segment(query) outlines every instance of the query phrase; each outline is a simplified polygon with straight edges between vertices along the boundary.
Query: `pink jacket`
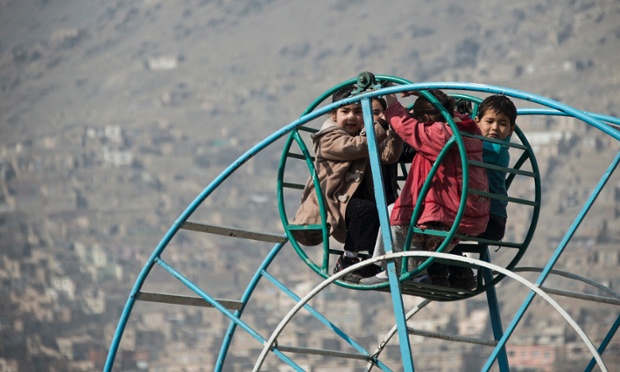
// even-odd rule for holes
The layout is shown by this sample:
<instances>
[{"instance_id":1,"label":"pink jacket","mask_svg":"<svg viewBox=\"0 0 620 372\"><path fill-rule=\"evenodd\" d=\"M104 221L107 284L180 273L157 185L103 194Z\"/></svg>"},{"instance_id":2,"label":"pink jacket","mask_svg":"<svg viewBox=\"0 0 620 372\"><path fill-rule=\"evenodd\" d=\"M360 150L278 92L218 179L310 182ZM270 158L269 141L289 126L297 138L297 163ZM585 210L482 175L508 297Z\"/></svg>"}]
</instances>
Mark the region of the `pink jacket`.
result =
<instances>
[{"instance_id":1,"label":"pink jacket","mask_svg":"<svg viewBox=\"0 0 620 372\"><path fill-rule=\"evenodd\" d=\"M409 225L416 201L426 178L439 154L452 135L452 131L449 125L443 122L427 123L419 122L411 117L407 109L397 102L389 106L385 114L390 125L402 139L413 147L417 152L412 162L404 187L394 206L391 216L391 225ZM432 222L439 222L451 228L460 204L463 181L462 176L462 165L456 142L443 159L424 200L423 209L417 222L417 226ZM458 230L460 234L478 235L485 231L488 222L490 203L489 199L468 193L467 205ZM485 169L479 167L469 166L469 189L488 191L488 181ZM482 141L467 137L462 137L469 159L482 162ZM478 125L470 118L465 116L454 120L460 131L481 135Z\"/></svg>"}]
</instances>

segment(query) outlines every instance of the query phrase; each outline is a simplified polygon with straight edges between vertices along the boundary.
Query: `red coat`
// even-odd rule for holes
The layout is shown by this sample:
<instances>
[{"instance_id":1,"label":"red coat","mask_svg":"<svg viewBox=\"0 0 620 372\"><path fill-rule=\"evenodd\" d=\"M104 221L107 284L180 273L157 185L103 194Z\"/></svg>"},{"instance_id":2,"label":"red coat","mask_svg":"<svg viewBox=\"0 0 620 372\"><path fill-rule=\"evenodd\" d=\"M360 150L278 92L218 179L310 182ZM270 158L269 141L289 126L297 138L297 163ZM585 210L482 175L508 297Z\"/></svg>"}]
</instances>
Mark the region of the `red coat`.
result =
<instances>
[{"instance_id":1,"label":"red coat","mask_svg":"<svg viewBox=\"0 0 620 372\"><path fill-rule=\"evenodd\" d=\"M417 152L412 162L407 179L401 193L394 206L391 216L391 225L409 225L415 204L424 182L440 152L453 134L449 125L443 122L427 123L419 122L411 117L408 111L398 101L387 108L385 115L390 125L402 139L413 147ZM460 204L463 181L462 176L462 165L456 142L443 159L424 200L423 209L417 222L417 226L432 222L439 222L451 228ZM475 236L485 231L488 222L490 203L489 199L468 193L467 205L458 230L459 233ZM469 189L488 191L488 181L485 169L479 167L469 166ZM482 162L482 141L477 139L462 137L469 159ZM480 135L481 133L476 123L470 117L463 117L462 120L454 119L460 131Z\"/></svg>"}]
</instances>

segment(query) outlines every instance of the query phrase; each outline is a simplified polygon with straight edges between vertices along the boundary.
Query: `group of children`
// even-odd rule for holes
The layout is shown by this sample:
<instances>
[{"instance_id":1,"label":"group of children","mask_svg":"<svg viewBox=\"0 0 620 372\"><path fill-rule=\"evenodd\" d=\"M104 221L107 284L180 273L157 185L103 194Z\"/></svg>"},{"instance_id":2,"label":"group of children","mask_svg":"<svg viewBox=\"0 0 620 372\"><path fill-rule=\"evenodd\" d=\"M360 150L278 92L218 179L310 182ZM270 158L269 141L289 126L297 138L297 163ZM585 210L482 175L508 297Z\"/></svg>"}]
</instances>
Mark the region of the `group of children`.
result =
<instances>
[{"instance_id":1,"label":"group of children","mask_svg":"<svg viewBox=\"0 0 620 372\"><path fill-rule=\"evenodd\" d=\"M319 131L312 136L315 158L315 166L325 204L330 235L336 240L344 244L344 253L336 262L333 274L361 261L358 253L363 252L376 256L384 255L384 249L370 167L368 144L365 132L361 104L355 103L339 107L332 112ZM374 131L381 163L381 169L393 240L393 251L403 251L414 209L423 185L440 153L453 135L452 130L439 108L417 92L403 92L402 98L412 94L417 96L411 111L402 106L394 94L372 100ZM440 90L428 90L450 114L459 131L491 138L491 142L462 136L468 159L507 167L509 162L508 146L502 146L502 141L508 141L516 126L517 109L508 97L501 95L489 96L479 105L476 118L457 112L454 99ZM452 227L460 204L463 181L462 162L455 144L443 158L422 201L423 205L416 224L417 228L448 231ZM464 212L457 230L459 234L502 240L506 223L506 201L468 193ZM472 269L435 262L413 280L418 282L447 287L474 289L477 284ZM469 166L468 188L472 190L489 191L494 194L506 195L505 172ZM321 223L319 205L313 182L309 179L302 194L301 204L295 216L295 223L302 225ZM345 281L367 284L375 284L387 281L384 264L366 266L344 277ZM425 234L413 234L409 250L435 251L443 242L443 237ZM304 245L317 245L323 240L319 232L310 230L298 230L295 238ZM401 162L411 162L407 178L400 194L396 180L397 164ZM355 86L347 86L332 94L333 103L349 96L355 91ZM461 254L457 239L453 239L443 251ZM425 260L410 258L408 270L412 269Z\"/></svg>"}]
</instances>

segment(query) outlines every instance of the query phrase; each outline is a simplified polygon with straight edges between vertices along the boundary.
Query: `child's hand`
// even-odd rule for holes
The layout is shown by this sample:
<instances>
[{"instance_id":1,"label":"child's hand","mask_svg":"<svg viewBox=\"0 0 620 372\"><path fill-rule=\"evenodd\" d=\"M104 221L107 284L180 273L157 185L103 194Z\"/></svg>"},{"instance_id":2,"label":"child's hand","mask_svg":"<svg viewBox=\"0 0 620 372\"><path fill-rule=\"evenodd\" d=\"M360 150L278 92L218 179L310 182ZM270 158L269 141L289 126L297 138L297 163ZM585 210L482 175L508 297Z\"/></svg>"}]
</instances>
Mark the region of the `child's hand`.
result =
<instances>
[{"instance_id":1,"label":"child's hand","mask_svg":"<svg viewBox=\"0 0 620 372\"><path fill-rule=\"evenodd\" d=\"M420 97L420 95L419 91L403 91L405 92L401 92L401 97L403 98L407 97L412 96Z\"/></svg>"},{"instance_id":2,"label":"child's hand","mask_svg":"<svg viewBox=\"0 0 620 372\"><path fill-rule=\"evenodd\" d=\"M380 124L381 125L383 129L387 130L389 128L389 124L388 123L383 115L381 115L378 119L377 117L376 123Z\"/></svg>"},{"instance_id":3,"label":"child's hand","mask_svg":"<svg viewBox=\"0 0 620 372\"><path fill-rule=\"evenodd\" d=\"M400 95L403 98L408 97L412 95L419 96L420 95L418 91L404 91L406 92L401 92ZM388 81L383 84L383 87L391 87L396 86L396 84Z\"/></svg>"}]
</instances>

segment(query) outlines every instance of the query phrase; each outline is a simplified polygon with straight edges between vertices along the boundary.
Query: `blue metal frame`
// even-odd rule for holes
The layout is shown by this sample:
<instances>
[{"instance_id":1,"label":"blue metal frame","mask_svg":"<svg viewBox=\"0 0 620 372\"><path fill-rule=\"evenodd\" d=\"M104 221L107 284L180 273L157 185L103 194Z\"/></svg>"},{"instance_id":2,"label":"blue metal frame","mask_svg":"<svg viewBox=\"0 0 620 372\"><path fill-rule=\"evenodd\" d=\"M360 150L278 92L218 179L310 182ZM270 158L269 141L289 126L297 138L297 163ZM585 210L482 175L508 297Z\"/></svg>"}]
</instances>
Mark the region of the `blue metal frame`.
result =
<instances>
[{"instance_id":1,"label":"blue metal frame","mask_svg":"<svg viewBox=\"0 0 620 372\"><path fill-rule=\"evenodd\" d=\"M377 144L374 132L374 127L371 102L369 98L361 100L362 104L365 128L367 135L373 181L375 192L375 196L378 207L381 230L384 246L387 253L392 252L392 238L384 191L380 185L383 185ZM400 273L396 273L396 264L392 261L388 261L387 268L390 285L392 301L398 332L401 355L411 355L411 348L408 335L404 307L398 279ZM403 358L403 365L404 371L414 371L414 364L412 358Z\"/></svg>"},{"instance_id":2,"label":"blue metal frame","mask_svg":"<svg viewBox=\"0 0 620 372\"><path fill-rule=\"evenodd\" d=\"M305 114L300 118L274 132L242 155L229 166L202 191L170 227L156 247L140 272L129 294L111 343L103 371L111 371L120 342L139 293L154 265L158 265L209 303L218 311L227 316L231 321L216 364L216 370L221 371L233 336L238 326L260 342L265 342L265 338L260 335L240 319L244 309L259 281L261 276L267 276L279 288L294 298L299 298L266 273L266 270L285 244L276 244L248 285L241 299L244 305L241 309L233 313L226 309L213 298L161 259L161 255L167 247L182 225L215 189L235 171L255 155L276 141L309 121L327 113L338 105L332 104ZM369 136L371 165L374 171L373 182L381 184L376 143L372 129L370 106L369 102L372 97L409 90L446 89L505 95L539 104L550 109L521 109L518 114L571 116L620 141L620 131L611 124L620 125L620 119L599 114L584 112L547 98L513 89L480 84L443 82L419 83L410 83L399 78L377 75L378 78L395 79L404 82L403 85L386 88L341 101L340 105L358 101L362 102L367 132L372 134ZM509 367L505 355L505 345L530 305L535 295L532 290L507 328L502 333L499 309L493 310L497 301L494 289L487 292L495 337L499 338L498 343L489 357L483 370L488 371L497 362L501 371L508 371ZM575 220L569 228L536 282L538 286L542 285L597 198L615 170L620 160L620 152L607 169ZM388 265L388 271L392 300L401 347L404 371L414 371L414 365L408 338L406 322L398 278L394 263L390 261ZM381 225L381 231L386 249L391 251L392 242L384 196L378 193L377 197L383 207L379 210ZM620 327L620 316L609 331L599 348L601 354ZM275 348L271 352L295 370L302 369L292 360ZM594 366L594 359L586 369L591 370ZM317 313L312 312L316 317L323 317ZM323 318L325 322L331 324L327 319Z\"/></svg>"}]
</instances>

